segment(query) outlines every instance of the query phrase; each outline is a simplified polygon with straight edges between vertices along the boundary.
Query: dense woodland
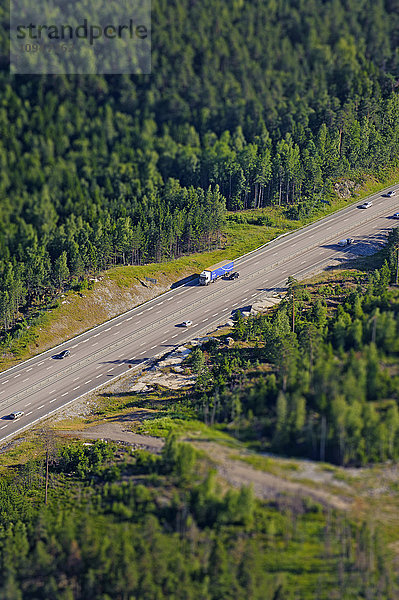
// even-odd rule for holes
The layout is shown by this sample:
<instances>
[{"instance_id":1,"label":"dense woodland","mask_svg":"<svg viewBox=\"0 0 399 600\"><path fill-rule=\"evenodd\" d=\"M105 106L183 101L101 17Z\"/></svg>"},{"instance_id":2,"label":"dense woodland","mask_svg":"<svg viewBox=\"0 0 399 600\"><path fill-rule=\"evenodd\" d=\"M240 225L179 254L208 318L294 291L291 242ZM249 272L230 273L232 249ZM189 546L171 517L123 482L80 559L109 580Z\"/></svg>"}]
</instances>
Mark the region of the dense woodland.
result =
<instances>
[{"instance_id":1,"label":"dense woodland","mask_svg":"<svg viewBox=\"0 0 399 600\"><path fill-rule=\"evenodd\" d=\"M213 339L201 350L195 350L189 360L192 369L198 373L195 398L187 401L208 424L224 423L237 435L263 449L345 465L354 466L399 459L399 295L396 287L391 288L390 283L396 279L396 256L399 245L399 228L391 233L384 264L369 275L360 275L356 284L350 276L348 285L341 284L321 285L315 299L305 287L291 280L289 294L273 313L244 319L237 311L234 335L238 343L234 348L221 349Z\"/></svg>"},{"instance_id":2,"label":"dense woodland","mask_svg":"<svg viewBox=\"0 0 399 600\"><path fill-rule=\"evenodd\" d=\"M2 600L143 600L198 600L273 600L367 598L390 600L396 595L397 581L390 569L385 538L367 523L357 524L309 500L283 497L268 505L256 502L250 488L221 493L214 476L197 458L192 446L178 443L169 435L161 457L141 451L131 452L100 441L92 445L75 444L62 448L49 448L51 460L47 506L44 502L44 460L32 460L4 476L0 485L0 594Z\"/></svg>"},{"instance_id":3,"label":"dense woodland","mask_svg":"<svg viewBox=\"0 0 399 600\"><path fill-rule=\"evenodd\" d=\"M66 286L110 266L173 258L185 253L214 247L218 242L226 208L231 210L279 204L293 217L307 215L329 197L334 180L367 172L378 174L398 162L399 150L399 100L397 88L399 76L399 13L397 0L339 0L324 3L316 0L218 1L193 3L186 0L160 1L153 2L152 74L147 76L9 76L7 60L2 61L0 121L0 319L2 331L11 330L20 311L55 295ZM1 6L2 46L7 49L8 11Z\"/></svg>"}]
</instances>

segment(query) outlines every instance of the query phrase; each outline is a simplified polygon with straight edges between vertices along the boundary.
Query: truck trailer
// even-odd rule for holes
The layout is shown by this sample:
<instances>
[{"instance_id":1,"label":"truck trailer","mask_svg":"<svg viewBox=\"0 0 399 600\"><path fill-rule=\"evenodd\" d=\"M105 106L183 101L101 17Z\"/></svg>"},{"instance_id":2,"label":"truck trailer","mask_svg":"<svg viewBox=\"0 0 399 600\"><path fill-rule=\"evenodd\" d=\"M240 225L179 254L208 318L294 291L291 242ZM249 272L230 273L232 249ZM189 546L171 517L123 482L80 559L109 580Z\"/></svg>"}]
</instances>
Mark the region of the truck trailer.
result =
<instances>
[{"instance_id":1,"label":"truck trailer","mask_svg":"<svg viewBox=\"0 0 399 600\"><path fill-rule=\"evenodd\" d=\"M234 266L234 261L228 260L224 260L206 269L200 274L199 281L199 285L206 285L229 273L233 270Z\"/></svg>"}]
</instances>

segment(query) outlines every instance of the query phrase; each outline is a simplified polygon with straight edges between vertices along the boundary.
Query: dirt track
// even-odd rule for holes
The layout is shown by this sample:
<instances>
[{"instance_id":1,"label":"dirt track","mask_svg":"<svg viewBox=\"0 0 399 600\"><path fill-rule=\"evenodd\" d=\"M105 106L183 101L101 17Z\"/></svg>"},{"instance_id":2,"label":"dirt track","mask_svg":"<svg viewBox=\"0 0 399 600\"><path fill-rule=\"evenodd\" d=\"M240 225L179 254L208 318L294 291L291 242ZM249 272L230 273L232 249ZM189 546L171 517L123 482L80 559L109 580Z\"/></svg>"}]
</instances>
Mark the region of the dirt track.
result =
<instances>
[{"instance_id":1,"label":"dirt track","mask_svg":"<svg viewBox=\"0 0 399 600\"><path fill-rule=\"evenodd\" d=\"M136 434L127 430L121 422L111 422L94 426L82 431L60 431L59 433L69 436L93 440L101 439L110 440L118 442L123 442L128 444L135 448L143 448L153 452L160 452L163 446L163 439Z\"/></svg>"},{"instance_id":2,"label":"dirt track","mask_svg":"<svg viewBox=\"0 0 399 600\"><path fill-rule=\"evenodd\" d=\"M246 463L230 458L230 454L238 455L239 451L230 449L218 443L195 440L194 445L206 453L215 464L219 474L226 482L235 487L247 486L252 485L255 495L259 498L266 500L272 500L284 494L305 497L309 497L325 506L329 506L341 510L348 510L352 503L350 499L340 495L336 495L323 490L315 488L274 475L265 471L258 470ZM126 425L120 422L115 422L100 424L82 431L64 431L63 434L86 439L106 439L126 443L135 448L143 448L153 452L160 453L164 442L159 438L132 433L126 429ZM325 473L325 482L318 481L319 485L327 482L329 474Z\"/></svg>"}]
</instances>

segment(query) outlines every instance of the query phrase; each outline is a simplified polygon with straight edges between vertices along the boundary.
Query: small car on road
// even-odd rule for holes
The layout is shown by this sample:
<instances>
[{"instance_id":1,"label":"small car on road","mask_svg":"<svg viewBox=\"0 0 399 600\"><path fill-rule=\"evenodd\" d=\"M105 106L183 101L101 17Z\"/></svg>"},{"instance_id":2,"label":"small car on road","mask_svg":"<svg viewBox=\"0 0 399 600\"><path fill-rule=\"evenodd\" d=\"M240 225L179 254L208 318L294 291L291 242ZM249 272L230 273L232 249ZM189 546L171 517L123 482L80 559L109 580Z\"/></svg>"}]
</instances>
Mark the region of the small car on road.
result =
<instances>
[{"instance_id":1,"label":"small car on road","mask_svg":"<svg viewBox=\"0 0 399 600\"><path fill-rule=\"evenodd\" d=\"M9 417L9 418L13 420L17 420L18 419L24 415L24 412L22 411L17 411L15 412L10 414Z\"/></svg>"},{"instance_id":2,"label":"small car on road","mask_svg":"<svg viewBox=\"0 0 399 600\"><path fill-rule=\"evenodd\" d=\"M187 321L183 321L182 324L183 327L188 327L192 325L193 324L191 320L185 320Z\"/></svg>"},{"instance_id":3,"label":"small car on road","mask_svg":"<svg viewBox=\"0 0 399 600\"><path fill-rule=\"evenodd\" d=\"M57 358L62 359L66 357L70 356L70 350L66 349L67 350L63 350L62 352L57 355Z\"/></svg>"},{"instance_id":4,"label":"small car on road","mask_svg":"<svg viewBox=\"0 0 399 600\"><path fill-rule=\"evenodd\" d=\"M371 207L372 205L373 207L373 203L370 201L366 201L368 202L364 202L362 205L361 204L359 208L363 209L367 209Z\"/></svg>"},{"instance_id":5,"label":"small car on road","mask_svg":"<svg viewBox=\"0 0 399 600\"><path fill-rule=\"evenodd\" d=\"M230 280L234 280L239 278L239 272L234 272L232 273L228 276L229 281Z\"/></svg>"},{"instance_id":6,"label":"small car on road","mask_svg":"<svg viewBox=\"0 0 399 600\"><path fill-rule=\"evenodd\" d=\"M345 238L347 239L343 239L338 242L338 246L344 247L350 245L354 242L354 239L352 238Z\"/></svg>"},{"instance_id":7,"label":"small car on road","mask_svg":"<svg viewBox=\"0 0 399 600\"><path fill-rule=\"evenodd\" d=\"M392 190L388 192L387 191L386 197L390 197L389 198L394 196L397 193L393 190Z\"/></svg>"},{"instance_id":8,"label":"small car on road","mask_svg":"<svg viewBox=\"0 0 399 600\"><path fill-rule=\"evenodd\" d=\"M395 213L392 217L394 219L399 219L399 212Z\"/></svg>"}]
</instances>

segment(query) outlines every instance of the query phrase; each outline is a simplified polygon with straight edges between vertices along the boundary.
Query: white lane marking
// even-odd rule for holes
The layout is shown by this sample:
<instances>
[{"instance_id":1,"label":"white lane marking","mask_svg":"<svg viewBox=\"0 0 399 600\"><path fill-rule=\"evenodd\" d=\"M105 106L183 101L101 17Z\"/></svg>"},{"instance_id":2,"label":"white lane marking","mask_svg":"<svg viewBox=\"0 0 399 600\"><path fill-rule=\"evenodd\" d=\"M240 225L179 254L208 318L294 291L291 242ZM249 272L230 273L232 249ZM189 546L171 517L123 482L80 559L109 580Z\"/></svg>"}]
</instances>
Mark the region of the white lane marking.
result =
<instances>
[{"instance_id":1,"label":"white lane marking","mask_svg":"<svg viewBox=\"0 0 399 600\"><path fill-rule=\"evenodd\" d=\"M153 346L149 349L153 349L157 347L157 343L156 345Z\"/></svg>"},{"instance_id":2,"label":"white lane marking","mask_svg":"<svg viewBox=\"0 0 399 600\"><path fill-rule=\"evenodd\" d=\"M2 385L6 384L9 380L7 380L3 382L2 381Z\"/></svg>"},{"instance_id":3,"label":"white lane marking","mask_svg":"<svg viewBox=\"0 0 399 600\"><path fill-rule=\"evenodd\" d=\"M52 365L48 367L45 369L48 370L52 368Z\"/></svg>"},{"instance_id":4,"label":"white lane marking","mask_svg":"<svg viewBox=\"0 0 399 600\"><path fill-rule=\"evenodd\" d=\"M130 317L125 320L128 321L129 321L133 319L133 317Z\"/></svg>"},{"instance_id":5,"label":"white lane marking","mask_svg":"<svg viewBox=\"0 0 399 600\"><path fill-rule=\"evenodd\" d=\"M124 352L117 357L120 358L123 356L124 356Z\"/></svg>"},{"instance_id":6,"label":"white lane marking","mask_svg":"<svg viewBox=\"0 0 399 600\"><path fill-rule=\"evenodd\" d=\"M332 226L330 226L326 228L327 230L332 228Z\"/></svg>"},{"instance_id":7,"label":"white lane marking","mask_svg":"<svg viewBox=\"0 0 399 600\"><path fill-rule=\"evenodd\" d=\"M135 358L135 356L133 356L129 359L132 360L136 359Z\"/></svg>"},{"instance_id":8,"label":"white lane marking","mask_svg":"<svg viewBox=\"0 0 399 600\"><path fill-rule=\"evenodd\" d=\"M76 344L73 346L71 346L71 349L75 348L80 344Z\"/></svg>"},{"instance_id":9,"label":"white lane marking","mask_svg":"<svg viewBox=\"0 0 399 600\"><path fill-rule=\"evenodd\" d=\"M152 306L148 308L147 311L151 310L155 307L153 306Z\"/></svg>"},{"instance_id":10,"label":"white lane marking","mask_svg":"<svg viewBox=\"0 0 399 600\"><path fill-rule=\"evenodd\" d=\"M20 375L22 374L18 374L13 377L15 378L22 376ZM50 367L49 367L47 368L52 368Z\"/></svg>"},{"instance_id":11,"label":"white lane marking","mask_svg":"<svg viewBox=\"0 0 399 600\"><path fill-rule=\"evenodd\" d=\"M44 405L42 405L36 408L38 409L35 410L39 410L45 407L44 406Z\"/></svg>"},{"instance_id":12,"label":"white lane marking","mask_svg":"<svg viewBox=\"0 0 399 600\"><path fill-rule=\"evenodd\" d=\"M84 381L84 385L88 384L93 380L91 379L85 382Z\"/></svg>"},{"instance_id":13,"label":"white lane marking","mask_svg":"<svg viewBox=\"0 0 399 600\"><path fill-rule=\"evenodd\" d=\"M176 302L176 303L180 303L184 300L181 299L177 301Z\"/></svg>"},{"instance_id":14,"label":"white lane marking","mask_svg":"<svg viewBox=\"0 0 399 600\"><path fill-rule=\"evenodd\" d=\"M257 295L257 293L254 293L250 296L253 297Z\"/></svg>"},{"instance_id":15,"label":"white lane marking","mask_svg":"<svg viewBox=\"0 0 399 600\"><path fill-rule=\"evenodd\" d=\"M111 330L111 327L110 327L106 329L105 328L104 332L107 332Z\"/></svg>"},{"instance_id":16,"label":"white lane marking","mask_svg":"<svg viewBox=\"0 0 399 600\"><path fill-rule=\"evenodd\" d=\"M65 393L60 396L62 397L66 396L66 395L70 392L65 392Z\"/></svg>"},{"instance_id":17,"label":"white lane marking","mask_svg":"<svg viewBox=\"0 0 399 600\"><path fill-rule=\"evenodd\" d=\"M96 346L96 344L97 346L99 342L94 342L96 343L92 344L92 347Z\"/></svg>"},{"instance_id":18,"label":"white lane marking","mask_svg":"<svg viewBox=\"0 0 399 600\"><path fill-rule=\"evenodd\" d=\"M220 313L216 313L211 316L214 317L218 315Z\"/></svg>"},{"instance_id":19,"label":"white lane marking","mask_svg":"<svg viewBox=\"0 0 399 600\"><path fill-rule=\"evenodd\" d=\"M30 416L28 415L32 414L33 411L29 411L28 414L27 412L25 416Z\"/></svg>"},{"instance_id":20,"label":"white lane marking","mask_svg":"<svg viewBox=\"0 0 399 600\"><path fill-rule=\"evenodd\" d=\"M159 306L163 304L164 302L163 301L157 304L159 305L156 306Z\"/></svg>"},{"instance_id":21,"label":"white lane marking","mask_svg":"<svg viewBox=\"0 0 399 600\"><path fill-rule=\"evenodd\" d=\"M160 342L162 344L167 342L169 340L166 339Z\"/></svg>"},{"instance_id":22,"label":"white lane marking","mask_svg":"<svg viewBox=\"0 0 399 600\"><path fill-rule=\"evenodd\" d=\"M26 404L25 407L27 407L31 405L33 403L30 402Z\"/></svg>"},{"instance_id":23,"label":"white lane marking","mask_svg":"<svg viewBox=\"0 0 399 600\"><path fill-rule=\"evenodd\" d=\"M79 386L78 386L72 389L74 390L71 391L75 391L81 387Z\"/></svg>"},{"instance_id":24,"label":"white lane marking","mask_svg":"<svg viewBox=\"0 0 399 600\"><path fill-rule=\"evenodd\" d=\"M162 310L160 310L155 313L158 314L162 312Z\"/></svg>"},{"instance_id":25,"label":"white lane marking","mask_svg":"<svg viewBox=\"0 0 399 600\"><path fill-rule=\"evenodd\" d=\"M208 320L210 319L206 318L205 319L201 321L203 323L207 321Z\"/></svg>"},{"instance_id":26,"label":"white lane marking","mask_svg":"<svg viewBox=\"0 0 399 600\"><path fill-rule=\"evenodd\" d=\"M4 392L4 390L0 392L0 394L3 394Z\"/></svg>"},{"instance_id":27,"label":"white lane marking","mask_svg":"<svg viewBox=\"0 0 399 600\"><path fill-rule=\"evenodd\" d=\"M115 327L118 327L122 325L122 322L121 322L117 324L116 323Z\"/></svg>"},{"instance_id":28,"label":"white lane marking","mask_svg":"<svg viewBox=\"0 0 399 600\"><path fill-rule=\"evenodd\" d=\"M31 367L27 369L27 373L28 372L31 370L32 370L33 367Z\"/></svg>"},{"instance_id":29,"label":"white lane marking","mask_svg":"<svg viewBox=\"0 0 399 600\"><path fill-rule=\"evenodd\" d=\"M117 331L112 334L114 335L119 335L119 332Z\"/></svg>"},{"instance_id":30,"label":"white lane marking","mask_svg":"<svg viewBox=\"0 0 399 600\"><path fill-rule=\"evenodd\" d=\"M285 270L282 270L281 273L286 273L287 272L286 268Z\"/></svg>"},{"instance_id":31,"label":"white lane marking","mask_svg":"<svg viewBox=\"0 0 399 600\"><path fill-rule=\"evenodd\" d=\"M246 297L242 299L243 302L247 300L249 298L247 297Z\"/></svg>"},{"instance_id":32,"label":"white lane marking","mask_svg":"<svg viewBox=\"0 0 399 600\"><path fill-rule=\"evenodd\" d=\"M42 365L44 361L40 361L42 362L39 362L37 366L38 366Z\"/></svg>"},{"instance_id":33,"label":"white lane marking","mask_svg":"<svg viewBox=\"0 0 399 600\"><path fill-rule=\"evenodd\" d=\"M3 426L0 428L1 429L3 429L7 427L9 425L7 424Z\"/></svg>"},{"instance_id":34,"label":"white lane marking","mask_svg":"<svg viewBox=\"0 0 399 600\"><path fill-rule=\"evenodd\" d=\"M300 265L304 264L308 261L305 260L301 262Z\"/></svg>"},{"instance_id":35,"label":"white lane marking","mask_svg":"<svg viewBox=\"0 0 399 600\"><path fill-rule=\"evenodd\" d=\"M174 334L176 335L171 336L172 339L176 337L177 337L178 334Z\"/></svg>"},{"instance_id":36,"label":"white lane marking","mask_svg":"<svg viewBox=\"0 0 399 600\"><path fill-rule=\"evenodd\" d=\"M223 302L226 303L230 301L227 299Z\"/></svg>"},{"instance_id":37,"label":"white lane marking","mask_svg":"<svg viewBox=\"0 0 399 600\"><path fill-rule=\"evenodd\" d=\"M137 316L141 316L139 315L143 314L143 311L139 312L141 313L137 313Z\"/></svg>"},{"instance_id":38,"label":"white lane marking","mask_svg":"<svg viewBox=\"0 0 399 600\"><path fill-rule=\"evenodd\" d=\"M77 377L73 379L73 382L77 381L79 378L80 377Z\"/></svg>"},{"instance_id":39,"label":"white lane marking","mask_svg":"<svg viewBox=\"0 0 399 600\"><path fill-rule=\"evenodd\" d=\"M257 265L260 261L259 260L255 262L254 265Z\"/></svg>"},{"instance_id":40,"label":"white lane marking","mask_svg":"<svg viewBox=\"0 0 399 600\"><path fill-rule=\"evenodd\" d=\"M22 381L25 382L29 380L29 378L27 378Z\"/></svg>"},{"instance_id":41,"label":"white lane marking","mask_svg":"<svg viewBox=\"0 0 399 600\"><path fill-rule=\"evenodd\" d=\"M51 402L48 403L52 403L56 401L58 399L56 398L55 398L49 401Z\"/></svg>"},{"instance_id":42,"label":"white lane marking","mask_svg":"<svg viewBox=\"0 0 399 600\"><path fill-rule=\"evenodd\" d=\"M145 353L145 351L143 351L138 355L141 355Z\"/></svg>"},{"instance_id":43,"label":"white lane marking","mask_svg":"<svg viewBox=\"0 0 399 600\"><path fill-rule=\"evenodd\" d=\"M234 307L237 306L239 303L238 302L231 305Z\"/></svg>"},{"instance_id":44,"label":"white lane marking","mask_svg":"<svg viewBox=\"0 0 399 600\"><path fill-rule=\"evenodd\" d=\"M49 392L47 393L51 394L55 392L56 390L55 389Z\"/></svg>"},{"instance_id":45,"label":"white lane marking","mask_svg":"<svg viewBox=\"0 0 399 600\"><path fill-rule=\"evenodd\" d=\"M80 343L85 343L89 341L90 338L88 338L84 340Z\"/></svg>"},{"instance_id":46,"label":"white lane marking","mask_svg":"<svg viewBox=\"0 0 399 600\"><path fill-rule=\"evenodd\" d=\"M95 377L98 378L102 376L102 374L100 374Z\"/></svg>"},{"instance_id":47,"label":"white lane marking","mask_svg":"<svg viewBox=\"0 0 399 600\"><path fill-rule=\"evenodd\" d=\"M102 334L98 333L94 335L93 334L92 338L95 338L99 336L100 335Z\"/></svg>"}]
</instances>

